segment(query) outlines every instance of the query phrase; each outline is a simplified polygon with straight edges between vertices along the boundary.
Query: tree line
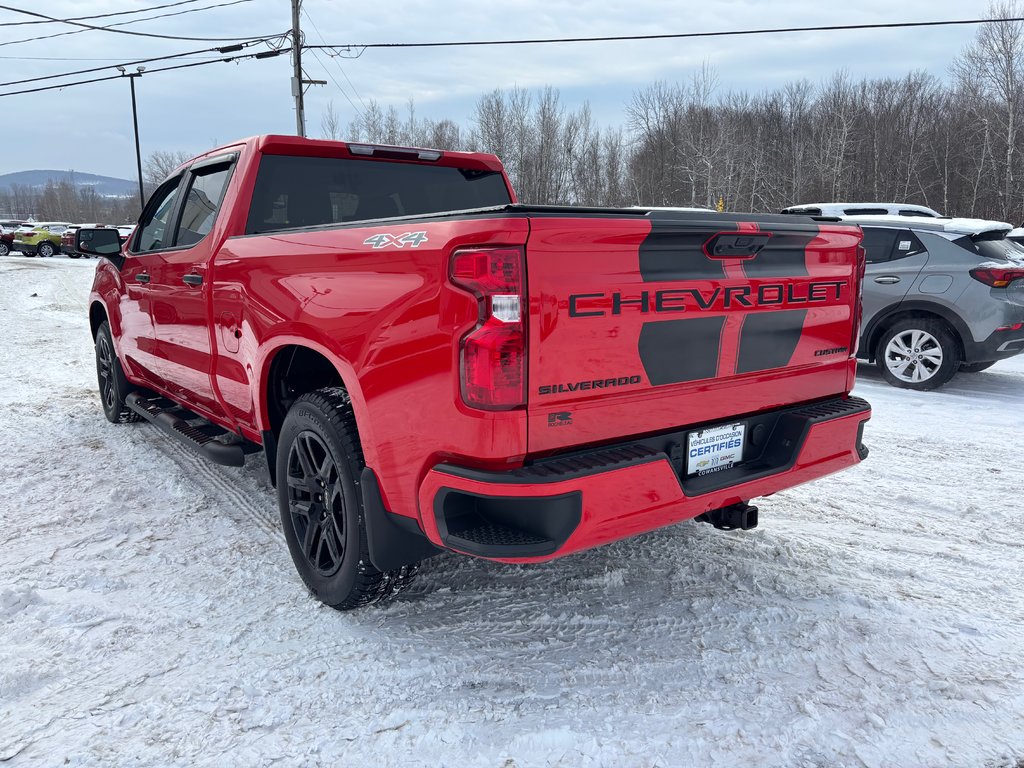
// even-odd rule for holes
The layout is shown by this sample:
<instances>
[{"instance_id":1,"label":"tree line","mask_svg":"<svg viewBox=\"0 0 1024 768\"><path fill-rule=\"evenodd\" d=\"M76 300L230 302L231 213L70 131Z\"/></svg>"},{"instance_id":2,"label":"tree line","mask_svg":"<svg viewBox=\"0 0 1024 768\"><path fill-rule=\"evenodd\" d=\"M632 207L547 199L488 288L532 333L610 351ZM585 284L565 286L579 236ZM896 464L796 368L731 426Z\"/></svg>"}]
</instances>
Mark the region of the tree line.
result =
<instances>
[{"instance_id":1,"label":"tree line","mask_svg":"<svg viewBox=\"0 0 1024 768\"><path fill-rule=\"evenodd\" d=\"M898 77L856 79L841 71L816 84L804 78L763 93L720 89L714 69L705 65L685 83L659 82L633 92L619 126L599 127L588 105L568 107L554 88L497 90L480 98L467 125L417 118L412 102L404 114L371 102L341 136L339 118L330 105L320 126L327 138L491 152L500 156L522 201L535 204L691 206L714 207L721 200L726 210L770 212L798 203L837 201L891 201L926 204L948 215L999 219L1021 224L1024 211L1024 24L984 24L953 62L947 79L920 70ZM1016 1L992 3L989 18L1020 17L1020 5Z\"/></svg>"},{"instance_id":2,"label":"tree line","mask_svg":"<svg viewBox=\"0 0 1024 768\"><path fill-rule=\"evenodd\" d=\"M26 218L31 216L37 221L60 221L72 223L103 223L112 224L135 223L140 213L138 195L120 196L104 196L87 186L79 186L74 184L73 180L49 181L42 189L14 183L8 190L0 190L0 218ZM165 177L193 155L185 152L154 151L148 156L143 166L144 194L148 196Z\"/></svg>"},{"instance_id":3,"label":"tree line","mask_svg":"<svg viewBox=\"0 0 1024 768\"><path fill-rule=\"evenodd\" d=\"M402 111L370 101L345 131L332 103L321 118L321 132L325 138L495 153L501 158L523 203L590 205L715 206L721 201L727 211L772 212L797 203L829 201L890 201L925 204L949 215L999 219L1021 224L1024 213L1024 27L1018 22L982 25L951 65L948 78L917 70L900 77L859 79L840 71L817 83L802 78L765 92L721 89L712 66L704 66L685 82L657 82L632 93L618 126L599 126L588 104L567 106L556 89L499 89L480 97L466 125L450 119L419 118L413 101ZM111 199L58 184L39 190L0 191L0 211L33 211L39 218L120 221L137 216L135 198ZM156 152L147 159L146 177L153 184L185 157L185 153ZM1021 17L1019 0L998 0L989 7L989 18Z\"/></svg>"}]
</instances>

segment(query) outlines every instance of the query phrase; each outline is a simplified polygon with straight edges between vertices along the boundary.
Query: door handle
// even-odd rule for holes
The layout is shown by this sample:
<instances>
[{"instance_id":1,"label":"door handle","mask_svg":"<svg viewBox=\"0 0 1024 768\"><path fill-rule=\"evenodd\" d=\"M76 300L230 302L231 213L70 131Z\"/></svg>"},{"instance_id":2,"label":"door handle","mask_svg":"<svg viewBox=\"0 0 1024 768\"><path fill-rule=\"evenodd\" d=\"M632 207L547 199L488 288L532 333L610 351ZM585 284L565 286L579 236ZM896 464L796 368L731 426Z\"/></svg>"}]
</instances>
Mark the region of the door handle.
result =
<instances>
[{"instance_id":1,"label":"door handle","mask_svg":"<svg viewBox=\"0 0 1024 768\"><path fill-rule=\"evenodd\" d=\"M142 283L146 283L146 284L150 283L151 278L149 274L145 273L136 273L135 278L136 282Z\"/></svg>"},{"instance_id":2,"label":"door handle","mask_svg":"<svg viewBox=\"0 0 1024 768\"><path fill-rule=\"evenodd\" d=\"M199 274L191 273L183 276L182 280L187 284L193 286L198 286L202 284L204 278Z\"/></svg>"},{"instance_id":3,"label":"door handle","mask_svg":"<svg viewBox=\"0 0 1024 768\"><path fill-rule=\"evenodd\" d=\"M874 280L876 283L883 284L895 284L900 282L900 278L897 276L888 275L884 276L875 277Z\"/></svg>"}]
</instances>

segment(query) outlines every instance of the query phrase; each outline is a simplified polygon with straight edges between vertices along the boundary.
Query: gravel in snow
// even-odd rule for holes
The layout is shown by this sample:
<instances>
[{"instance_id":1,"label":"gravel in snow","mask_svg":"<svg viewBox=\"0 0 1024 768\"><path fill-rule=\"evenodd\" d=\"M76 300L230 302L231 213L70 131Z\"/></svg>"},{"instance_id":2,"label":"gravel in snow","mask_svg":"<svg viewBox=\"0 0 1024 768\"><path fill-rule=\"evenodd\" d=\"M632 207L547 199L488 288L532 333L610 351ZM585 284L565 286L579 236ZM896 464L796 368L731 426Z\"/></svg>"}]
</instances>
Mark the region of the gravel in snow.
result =
<instances>
[{"instance_id":1,"label":"gravel in snow","mask_svg":"<svg viewBox=\"0 0 1024 768\"><path fill-rule=\"evenodd\" d=\"M324 765L565 766L1015 766L1024 758L1024 515L1020 502L1024 359L1005 362L929 394L895 390L867 369L856 388L876 409L865 435L872 456L855 469L760 501L761 528L741 534L690 522L542 566L505 566L447 554L431 561L411 591L389 605L343 614L322 607L306 594L289 560L268 478L258 455L243 470L217 467L184 450L149 425L110 426L99 409L86 310L92 263L13 256L0 260L0 428L4 445L0 489L0 763L16 766Z\"/></svg>"}]
</instances>

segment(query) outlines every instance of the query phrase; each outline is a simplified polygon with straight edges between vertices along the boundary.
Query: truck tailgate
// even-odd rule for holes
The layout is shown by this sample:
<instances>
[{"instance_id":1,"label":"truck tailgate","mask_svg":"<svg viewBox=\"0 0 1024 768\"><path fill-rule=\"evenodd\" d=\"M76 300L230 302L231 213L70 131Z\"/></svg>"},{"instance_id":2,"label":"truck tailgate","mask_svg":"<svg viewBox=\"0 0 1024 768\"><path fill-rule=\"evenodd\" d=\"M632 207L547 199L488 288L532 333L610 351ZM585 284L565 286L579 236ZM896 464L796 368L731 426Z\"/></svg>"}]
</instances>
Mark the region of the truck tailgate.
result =
<instances>
[{"instance_id":1,"label":"truck tailgate","mask_svg":"<svg viewBox=\"0 0 1024 768\"><path fill-rule=\"evenodd\" d=\"M854 227L786 217L651 213L645 216L531 216L527 255L529 319L528 445L533 454L721 420L847 392L859 293L860 231Z\"/></svg>"}]
</instances>

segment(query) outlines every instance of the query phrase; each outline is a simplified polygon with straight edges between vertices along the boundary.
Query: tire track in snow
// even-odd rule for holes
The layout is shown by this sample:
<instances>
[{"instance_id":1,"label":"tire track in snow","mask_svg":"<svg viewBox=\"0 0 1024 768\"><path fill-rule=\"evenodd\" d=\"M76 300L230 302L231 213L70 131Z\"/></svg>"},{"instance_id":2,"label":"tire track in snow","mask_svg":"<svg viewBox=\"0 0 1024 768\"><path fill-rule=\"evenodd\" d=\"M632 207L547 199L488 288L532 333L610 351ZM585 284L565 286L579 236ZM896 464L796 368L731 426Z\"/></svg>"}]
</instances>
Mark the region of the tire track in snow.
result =
<instances>
[{"instance_id":1,"label":"tire track in snow","mask_svg":"<svg viewBox=\"0 0 1024 768\"><path fill-rule=\"evenodd\" d=\"M253 481L240 472L237 476L229 476L219 466L200 456L188 447L179 448L157 428L145 424L151 429L155 439L147 443L179 466L184 472L183 481L193 483L202 491L212 498L214 505L235 509L242 513L235 521L242 523L250 522L277 542L285 545L285 539L279 523L277 511L272 497L260 488L254 489L259 493L260 501L255 500L240 489L241 484Z\"/></svg>"}]
</instances>

